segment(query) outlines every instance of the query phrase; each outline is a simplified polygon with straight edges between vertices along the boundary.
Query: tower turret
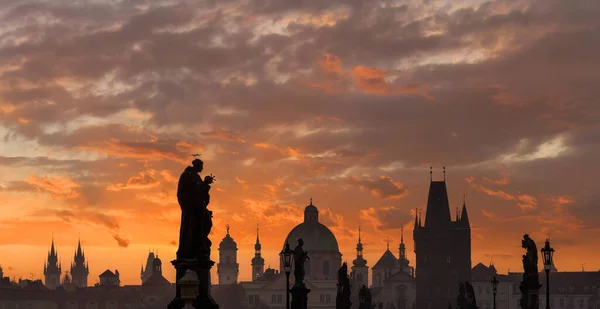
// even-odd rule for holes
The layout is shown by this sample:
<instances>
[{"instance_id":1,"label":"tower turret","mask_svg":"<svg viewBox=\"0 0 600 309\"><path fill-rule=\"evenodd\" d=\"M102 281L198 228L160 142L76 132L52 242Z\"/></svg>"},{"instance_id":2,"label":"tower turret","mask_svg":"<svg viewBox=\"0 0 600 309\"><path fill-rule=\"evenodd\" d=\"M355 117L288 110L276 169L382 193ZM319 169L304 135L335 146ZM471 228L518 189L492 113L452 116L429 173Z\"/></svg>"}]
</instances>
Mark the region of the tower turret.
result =
<instances>
[{"instance_id":1,"label":"tower turret","mask_svg":"<svg viewBox=\"0 0 600 309\"><path fill-rule=\"evenodd\" d=\"M72 282L74 284L78 287L88 287L88 282L89 268L85 258L84 250L82 248L80 238L78 244L76 251L74 255L74 259L70 270Z\"/></svg>"},{"instance_id":2,"label":"tower turret","mask_svg":"<svg viewBox=\"0 0 600 309\"><path fill-rule=\"evenodd\" d=\"M358 231L358 239L356 249L356 258L353 262L353 266L351 268L351 273L353 277L355 284L356 282L360 288L363 284L364 285L368 286L368 271L369 267L367 265L367 260L363 256L363 246L361 238L361 229L359 226Z\"/></svg>"},{"instance_id":3,"label":"tower turret","mask_svg":"<svg viewBox=\"0 0 600 309\"><path fill-rule=\"evenodd\" d=\"M406 250L406 246L404 242L403 231L403 227L401 227L401 239L399 247L399 258L398 258L400 270L405 272L409 274L414 277L414 268L410 266L410 262L407 257Z\"/></svg>"},{"instance_id":4,"label":"tower turret","mask_svg":"<svg viewBox=\"0 0 600 309\"><path fill-rule=\"evenodd\" d=\"M53 290L60 286L60 279L62 271L57 252L55 248L54 239L52 238L51 248L48 253L47 261L44 266L44 270L45 286L49 289Z\"/></svg>"},{"instance_id":5,"label":"tower turret","mask_svg":"<svg viewBox=\"0 0 600 309\"><path fill-rule=\"evenodd\" d=\"M227 233L221 242L219 248L219 262L217 265L217 271L219 279L219 285L221 285L237 283L239 271L239 265L237 262L237 253L238 249L236 243L230 235L229 231L231 226L227 225Z\"/></svg>"},{"instance_id":6,"label":"tower turret","mask_svg":"<svg viewBox=\"0 0 600 309\"><path fill-rule=\"evenodd\" d=\"M252 260L251 262L252 268L252 279L253 281L263 275L265 262L264 258L262 258L261 253L261 246L259 238L259 230L257 225L257 234L255 246L255 255Z\"/></svg>"}]
</instances>

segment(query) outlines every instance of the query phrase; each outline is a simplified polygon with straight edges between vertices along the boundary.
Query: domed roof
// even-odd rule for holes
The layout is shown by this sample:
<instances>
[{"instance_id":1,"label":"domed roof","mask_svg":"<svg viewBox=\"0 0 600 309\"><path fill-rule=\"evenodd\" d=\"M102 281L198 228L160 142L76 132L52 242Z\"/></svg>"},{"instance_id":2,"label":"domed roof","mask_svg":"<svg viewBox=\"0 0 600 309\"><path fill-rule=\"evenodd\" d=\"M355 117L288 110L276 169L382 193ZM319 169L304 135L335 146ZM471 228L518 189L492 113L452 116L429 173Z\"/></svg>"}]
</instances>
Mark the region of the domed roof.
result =
<instances>
[{"instance_id":1,"label":"domed roof","mask_svg":"<svg viewBox=\"0 0 600 309\"><path fill-rule=\"evenodd\" d=\"M225 237L222 240L219 246L219 250L225 249L225 250L229 249L230 250L237 250L237 245L236 243L230 235L229 232L230 227L231 226L227 225L227 233Z\"/></svg>"},{"instance_id":2,"label":"domed roof","mask_svg":"<svg viewBox=\"0 0 600 309\"><path fill-rule=\"evenodd\" d=\"M339 248L337 240L333 233L324 225L318 221L318 208L312 204L312 198L310 204L305 208L304 215L304 222L293 228L289 233L285 241L289 243L292 249L298 244L298 240L302 238L304 242L303 248L309 253L314 251L339 253Z\"/></svg>"}]
</instances>

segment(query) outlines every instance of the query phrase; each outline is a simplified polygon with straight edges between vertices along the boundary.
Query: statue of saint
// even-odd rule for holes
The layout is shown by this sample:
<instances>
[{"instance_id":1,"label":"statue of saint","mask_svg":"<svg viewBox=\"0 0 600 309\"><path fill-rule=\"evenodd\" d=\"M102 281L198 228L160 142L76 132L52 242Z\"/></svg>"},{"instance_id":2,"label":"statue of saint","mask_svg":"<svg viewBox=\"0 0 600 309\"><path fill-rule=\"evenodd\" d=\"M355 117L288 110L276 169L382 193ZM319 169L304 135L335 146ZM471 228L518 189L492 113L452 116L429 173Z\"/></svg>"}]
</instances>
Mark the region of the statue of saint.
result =
<instances>
[{"instance_id":1,"label":"statue of saint","mask_svg":"<svg viewBox=\"0 0 600 309\"><path fill-rule=\"evenodd\" d=\"M294 273L296 284L303 284L305 275L305 264L306 260L310 260L306 251L304 251L303 246L304 243L302 238L300 238L297 245L294 250Z\"/></svg>"},{"instance_id":2,"label":"statue of saint","mask_svg":"<svg viewBox=\"0 0 600 309\"><path fill-rule=\"evenodd\" d=\"M206 176L203 181L199 175L203 168L203 161L199 159L192 160L192 166L188 166L183 172L180 177L178 185L177 196L182 213L180 231L179 247L177 253L177 259L193 259L202 260L209 259L211 242L208 238L212 225L212 212L206 208L210 202L210 185L214 180L214 175Z\"/></svg>"},{"instance_id":3,"label":"statue of saint","mask_svg":"<svg viewBox=\"0 0 600 309\"><path fill-rule=\"evenodd\" d=\"M523 260L524 266L524 273L538 273L538 262L537 247L534 241L530 238L528 234L524 234L522 242L522 248L527 249L526 253L524 261Z\"/></svg>"}]
</instances>

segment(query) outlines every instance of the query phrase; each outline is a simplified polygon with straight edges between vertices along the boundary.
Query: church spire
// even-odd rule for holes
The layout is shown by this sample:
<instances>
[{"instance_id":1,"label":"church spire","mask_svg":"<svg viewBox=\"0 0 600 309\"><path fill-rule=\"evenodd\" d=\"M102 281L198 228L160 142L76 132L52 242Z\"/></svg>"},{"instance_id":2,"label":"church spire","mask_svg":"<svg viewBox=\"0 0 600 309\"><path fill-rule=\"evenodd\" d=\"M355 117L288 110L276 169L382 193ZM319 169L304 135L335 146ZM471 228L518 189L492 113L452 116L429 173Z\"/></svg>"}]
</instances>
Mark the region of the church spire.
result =
<instances>
[{"instance_id":1,"label":"church spire","mask_svg":"<svg viewBox=\"0 0 600 309\"><path fill-rule=\"evenodd\" d=\"M363 254L363 246L361 238L361 228L359 224L358 231L358 240L356 248L357 255L356 253L356 258L353 262L354 267L363 267L367 265L367 261L364 259Z\"/></svg>"},{"instance_id":2,"label":"church spire","mask_svg":"<svg viewBox=\"0 0 600 309\"><path fill-rule=\"evenodd\" d=\"M257 222L256 235L255 251L255 255L256 254L260 255L261 253L261 246L259 238L259 227Z\"/></svg>"}]
</instances>

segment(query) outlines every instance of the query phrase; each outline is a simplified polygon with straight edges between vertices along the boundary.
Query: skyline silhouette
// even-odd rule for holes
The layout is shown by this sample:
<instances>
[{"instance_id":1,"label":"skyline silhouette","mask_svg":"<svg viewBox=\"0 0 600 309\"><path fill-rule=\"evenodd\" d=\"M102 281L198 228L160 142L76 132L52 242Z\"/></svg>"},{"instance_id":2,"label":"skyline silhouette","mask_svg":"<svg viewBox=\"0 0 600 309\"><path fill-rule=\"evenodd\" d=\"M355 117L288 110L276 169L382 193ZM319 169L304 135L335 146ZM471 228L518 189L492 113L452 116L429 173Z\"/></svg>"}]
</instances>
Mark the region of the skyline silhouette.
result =
<instances>
[{"instance_id":1,"label":"skyline silhouette","mask_svg":"<svg viewBox=\"0 0 600 309\"><path fill-rule=\"evenodd\" d=\"M320 219L337 237L344 262L353 260L360 225L365 259L374 264L385 250L388 236L391 251L397 255L401 229L412 231L416 208L425 213L430 165L435 180L447 179L452 219L465 200L471 222L472 264L494 262L500 273L521 269L522 248L515 241L527 233L539 243L549 237L556 252L556 266L562 271L599 270L600 195L595 185L600 169L597 162L600 107L593 99L600 96L597 84L599 68L600 1L582 0L574 6L558 0L507 1L381 1L359 5L359 1L253 1L179 1L60 3L0 3L0 160L0 263L6 276L39 279L53 238L64 270L70 265L80 237L89 267L90 286L103 271L119 269L122 284L139 284L139 267L154 248L165 262L175 258L181 213L176 200L177 176L197 153L219 180L211 192L214 226L210 236L214 245L221 241L228 225L239 248L240 280L249 280L258 223L265 265L278 269L280 248L289 230L301 221L310 198L320 210ZM413 237L405 236L408 260L415 261ZM173 282L173 267L164 267L164 276Z\"/></svg>"}]
</instances>

